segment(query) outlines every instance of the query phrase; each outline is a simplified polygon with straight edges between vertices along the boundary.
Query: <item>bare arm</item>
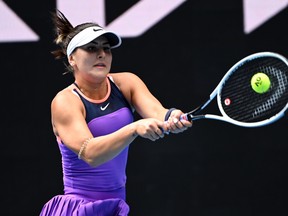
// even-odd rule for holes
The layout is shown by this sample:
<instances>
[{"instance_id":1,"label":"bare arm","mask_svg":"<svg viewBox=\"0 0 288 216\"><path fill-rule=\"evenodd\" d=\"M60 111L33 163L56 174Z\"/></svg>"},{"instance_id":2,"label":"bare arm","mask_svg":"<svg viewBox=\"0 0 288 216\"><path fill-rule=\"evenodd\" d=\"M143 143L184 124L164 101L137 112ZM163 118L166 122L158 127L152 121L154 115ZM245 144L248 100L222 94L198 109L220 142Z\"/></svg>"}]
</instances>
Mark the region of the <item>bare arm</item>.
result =
<instances>
[{"instance_id":1,"label":"bare arm","mask_svg":"<svg viewBox=\"0 0 288 216\"><path fill-rule=\"evenodd\" d=\"M97 166L111 159L117 155L138 136L154 141L164 136L159 128L164 128L166 127L162 121L153 118L149 118L134 122L108 135L96 137L90 140L86 147L86 148L82 155L82 159L92 166ZM51 104L52 121L54 133L61 138L65 145L77 154L78 154L84 142L89 138L93 137L89 129L85 120L85 109L80 99L72 93L71 89L67 89L56 95Z\"/></svg>"},{"instance_id":2,"label":"bare arm","mask_svg":"<svg viewBox=\"0 0 288 216\"><path fill-rule=\"evenodd\" d=\"M122 73L111 74L127 99L134 107L139 114L144 118L155 118L159 120L164 121L166 113L167 113L168 109L164 107L159 101L149 90L143 81L139 77L134 74L127 72ZM171 112L170 118L168 120L166 125L169 131L173 133L178 133L182 132L193 125L191 122L184 120L178 121L183 113L180 109L176 109Z\"/></svg>"},{"instance_id":3,"label":"bare arm","mask_svg":"<svg viewBox=\"0 0 288 216\"><path fill-rule=\"evenodd\" d=\"M139 115L144 118L155 118L163 121L166 113L167 113L168 109L162 106L162 105L158 99L154 97L154 96L149 90L143 81L139 77L132 73L126 72L122 73L116 73L112 75L116 83L120 88L123 93L127 99L133 106Z\"/></svg>"}]
</instances>

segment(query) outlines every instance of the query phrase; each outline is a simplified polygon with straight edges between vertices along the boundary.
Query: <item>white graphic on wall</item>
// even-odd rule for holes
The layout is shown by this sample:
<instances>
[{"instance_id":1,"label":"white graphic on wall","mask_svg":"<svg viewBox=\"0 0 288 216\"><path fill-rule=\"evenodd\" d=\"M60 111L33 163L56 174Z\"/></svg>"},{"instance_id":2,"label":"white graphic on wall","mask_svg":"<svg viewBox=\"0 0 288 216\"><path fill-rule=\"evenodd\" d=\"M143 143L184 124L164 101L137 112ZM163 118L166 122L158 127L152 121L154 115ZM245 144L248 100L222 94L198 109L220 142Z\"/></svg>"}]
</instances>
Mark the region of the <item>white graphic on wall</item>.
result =
<instances>
[{"instance_id":1,"label":"white graphic on wall","mask_svg":"<svg viewBox=\"0 0 288 216\"><path fill-rule=\"evenodd\" d=\"M288 6L288 0L243 0L244 30L245 33L248 34L250 33L266 22L274 16L280 12Z\"/></svg>"},{"instance_id":2,"label":"white graphic on wall","mask_svg":"<svg viewBox=\"0 0 288 216\"><path fill-rule=\"evenodd\" d=\"M137 37L143 34L148 30L154 26L161 20L168 15L187 0L142 0L138 2L128 9L122 14L119 16L112 22L106 25L105 20L105 0L100 0L96 1L94 0L86 1L84 5L82 1L70 0L58 0L57 8L64 13L73 25L78 24L84 22L88 20L97 21L100 25L104 26L108 29L116 32L122 37Z\"/></svg>"},{"instance_id":3,"label":"white graphic on wall","mask_svg":"<svg viewBox=\"0 0 288 216\"><path fill-rule=\"evenodd\" d=\"M110 30L117 32L123 38L140 36L170 14L181 5L188 0L140 0L110 23L106 24L105 4L105 0L86 0L84 5L83 1L75 0L57 0L56 7L66 15L73 25L88 21L94 21ZM243 0L243 13L244 33L248 34L258 28L270 19L288 7L288 0ZM3 0L0 0L0 43L13 42L23 42L38 41L39 37L14 11L5 4Z\"/></svg>"},{"instance_id":4,"label":"white graphic on wall","mask_svg":"<svg viewBox=\"0 0 288 216\"><path fill-rule=\"evenodd\" d=\"M15 14L4 2L0 0L0 42L22 42L37 41L39 40L39 36L34 32L32 30L24 21Z\"/></svg>"}]
</instances>

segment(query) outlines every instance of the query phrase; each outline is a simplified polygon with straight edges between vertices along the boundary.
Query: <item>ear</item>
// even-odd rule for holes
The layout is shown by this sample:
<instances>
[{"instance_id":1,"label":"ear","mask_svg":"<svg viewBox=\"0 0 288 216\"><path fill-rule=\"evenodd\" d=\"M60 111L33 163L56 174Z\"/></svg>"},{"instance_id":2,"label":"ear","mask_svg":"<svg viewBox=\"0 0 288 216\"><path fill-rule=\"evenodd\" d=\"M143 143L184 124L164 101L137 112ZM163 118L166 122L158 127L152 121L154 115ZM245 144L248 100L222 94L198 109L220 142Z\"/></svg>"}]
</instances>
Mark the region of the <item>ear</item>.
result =
<instances>
[{"instance_id":1,"label":"ear","mask_svg":"<svg viewBox=\"0 0 288 216\"><path fill-rule=\"evenodd\" d=\"M76 65L75 64L75 63L74 59L72 55L70 55L68 59L69 64L72 66Z\"/></svg>"}]
</instances>

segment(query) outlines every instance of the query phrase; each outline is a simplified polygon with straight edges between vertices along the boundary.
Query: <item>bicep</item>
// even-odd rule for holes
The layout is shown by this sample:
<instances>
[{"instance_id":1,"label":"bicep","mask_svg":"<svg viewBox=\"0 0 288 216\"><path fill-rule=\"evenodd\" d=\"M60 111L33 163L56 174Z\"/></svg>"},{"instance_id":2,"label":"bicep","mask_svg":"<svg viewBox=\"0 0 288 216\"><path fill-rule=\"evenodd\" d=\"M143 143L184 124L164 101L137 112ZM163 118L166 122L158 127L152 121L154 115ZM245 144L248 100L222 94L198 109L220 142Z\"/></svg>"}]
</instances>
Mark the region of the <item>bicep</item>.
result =
<instances>
[{"instance_id":1,"label":"bicep","mask_svg":"<svg viewBox=\"0 0 288 216\"><path fill-rule=\"evenodd\" d=\"M81 105L81 103L78 98L69 97L61 95L55 97L51 104L51 113L53 129L56 136L58 136L65 144L69 148L73 151L77 153L79 151L82 141L92 136L88 128Z\"/></svg>"},{"instance_id":2,"label":"bicep","mask_svg":"<svg viewBox=\"0 0 288 216\"><path fill-rule=\"evenodd\" d=\"M163 107L161 103L151 92L146 85L138 76L134 75L133 77L133 74L131 80L133 81L129 82L131 86L131 100L133 105L138 113L144 118L153 117L151 118L156 118L160 120L163 120L167 110Z\"/></svg>"}]
</instances>

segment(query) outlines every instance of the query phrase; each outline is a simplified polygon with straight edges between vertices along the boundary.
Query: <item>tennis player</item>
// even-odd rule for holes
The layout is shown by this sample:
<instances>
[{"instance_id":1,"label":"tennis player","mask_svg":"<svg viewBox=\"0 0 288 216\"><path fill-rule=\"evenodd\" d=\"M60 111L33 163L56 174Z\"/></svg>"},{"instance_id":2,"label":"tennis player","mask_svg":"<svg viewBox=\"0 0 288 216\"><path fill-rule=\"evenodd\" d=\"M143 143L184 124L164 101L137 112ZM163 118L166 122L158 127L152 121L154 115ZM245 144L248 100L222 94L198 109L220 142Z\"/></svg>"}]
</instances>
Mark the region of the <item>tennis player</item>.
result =
<instances>
[{"instance_id":1,"label":"tennis player","mask_svg":"<svg viewBox=\"0 0 288 216\"><path fill-rule=\"evenodd\" d=\"M53 130L62 156L63 179L64 189L63 194L56 195L46 202L40 214L42 216L77 216L127 216L130 208L126 202L126 193L125 189L126 179L125 172L129 146L138 136L151 141L155 141L165 136L165 131L176 134L184 131L193 125L190 121L179 120L183 112L178 109L167 109L154 97L140 78L131 72L120 72L114 73L110 72L112 60L111 49L121 46L121 38L115 33L104 29L96 23L84 23L73 27L61 11L57 11L53 14L56 36L55 42L61 48L52 52L57 60L64 57L68 72L73 74L74 82L57 93L51 104L51 117ZM134 121L134 112L138 113L143 118Z\"/></svg>"}]
</instances>

